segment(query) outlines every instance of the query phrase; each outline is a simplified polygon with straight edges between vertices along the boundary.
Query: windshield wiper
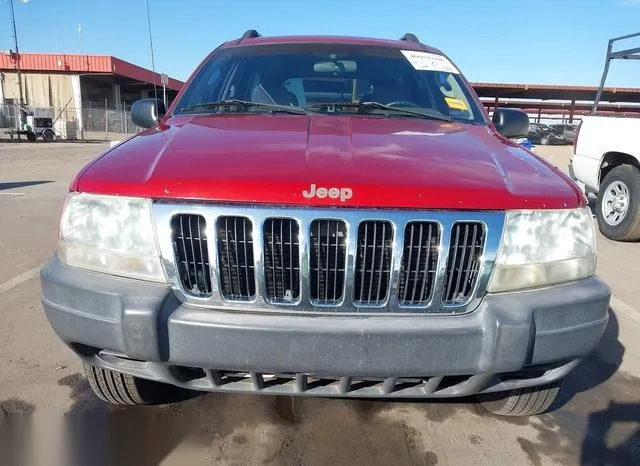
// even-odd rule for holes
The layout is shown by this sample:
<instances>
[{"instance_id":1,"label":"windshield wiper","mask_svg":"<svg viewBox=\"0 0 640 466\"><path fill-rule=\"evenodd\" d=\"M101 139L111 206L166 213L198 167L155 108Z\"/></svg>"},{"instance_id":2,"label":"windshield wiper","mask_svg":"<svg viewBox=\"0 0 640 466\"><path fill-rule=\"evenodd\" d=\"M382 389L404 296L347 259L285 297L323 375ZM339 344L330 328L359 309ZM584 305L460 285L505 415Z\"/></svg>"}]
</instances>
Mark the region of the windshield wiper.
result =
<instances>
[{"instance_id":1,"label":"windshield wiper","mask_svg":"<svg viewBox=\"0 0 640 466\"><path fill-rule=\"evenodd\" d=\"M228 99L223 101L213 102L208 102L191 105L181 108L180 111L187 112L194 110L211 110L227 106L240 106L245 108L254 107L271 111L272 112L282 112L294 114L306 114L306 111L302 108L284 105L264 103L254 102L235 99Z\"/></svg>"},{"instance_id":2,"label":"windshield wiper","mask_svg":"<svg viewBox=\"0 0 640 466\"><path fill-rule=\"evenodd\" d=\"M308 106L307 108L314 109L319 109L335 107L356 108L359 110L383 110L399 114L421 117L421 118L445 121L450 122L453 120L449 117L439 113L427 113L416 110L386 105L378 102L365 102L361 103L345 103L323 104L313 104Z\"/></svg>"}]
</instances>

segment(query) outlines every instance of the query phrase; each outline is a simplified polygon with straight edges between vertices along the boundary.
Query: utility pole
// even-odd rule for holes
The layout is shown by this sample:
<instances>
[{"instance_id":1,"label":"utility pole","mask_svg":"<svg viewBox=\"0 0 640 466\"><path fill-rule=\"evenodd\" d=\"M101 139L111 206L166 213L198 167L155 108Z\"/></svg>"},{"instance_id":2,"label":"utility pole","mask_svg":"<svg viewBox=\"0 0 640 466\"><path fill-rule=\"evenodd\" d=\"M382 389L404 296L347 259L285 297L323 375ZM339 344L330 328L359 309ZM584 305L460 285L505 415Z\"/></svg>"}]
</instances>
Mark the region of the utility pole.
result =
<instances>
[{"instance_id":1,"label":"utility pole","mask_svg":"<svg viewBox=\"0 0 640 466\"><path fill-rule=\"evenodd\" d=\"M19 93L18 118L18 124L17 133L18 141L20 141L20 132L24 127L26 114L23 110L23 105L24 103L22 85L20 62L20 58L17 34L13 1L14 0L9 0L13 32L15 51L15 60L17 73Z\"/></svg>"},{"instance_id":2,"label":"utility pole","mask_svg":"<svg viewBox=\"0 0 640 466\"><path fill-rule=\"evenodd\" d=\"M10 9L12 22L13 33L15 52L15 60L17 73L19 92L19 103L21 107L24 103L23 98L22 84L20 64L20 56L18 42L13 1L14 0L9 0Z\"/></svg>"}]
</instances>

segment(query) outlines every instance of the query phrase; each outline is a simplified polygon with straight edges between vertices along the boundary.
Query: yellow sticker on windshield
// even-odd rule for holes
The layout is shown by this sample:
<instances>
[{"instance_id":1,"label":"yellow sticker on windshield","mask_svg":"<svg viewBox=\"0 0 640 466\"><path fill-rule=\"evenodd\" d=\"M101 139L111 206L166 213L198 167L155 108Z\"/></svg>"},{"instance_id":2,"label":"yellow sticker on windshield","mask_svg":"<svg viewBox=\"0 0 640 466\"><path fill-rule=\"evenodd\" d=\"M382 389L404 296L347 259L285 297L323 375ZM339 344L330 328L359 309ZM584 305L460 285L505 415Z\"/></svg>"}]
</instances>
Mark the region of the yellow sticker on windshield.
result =
<instances>
[{"instance_id":1,"label":"yellow sticker on windshield","mask_svg":"<svg viewBox=\"0 0 640 466\"><path fill-rule=\"evenodd\" d=\"M467 105L463 100L455 98L449 97L445 97L445 100L448 106L453 109L462 110L468 110L468 106Z\"/></svg>"}]
</instances>

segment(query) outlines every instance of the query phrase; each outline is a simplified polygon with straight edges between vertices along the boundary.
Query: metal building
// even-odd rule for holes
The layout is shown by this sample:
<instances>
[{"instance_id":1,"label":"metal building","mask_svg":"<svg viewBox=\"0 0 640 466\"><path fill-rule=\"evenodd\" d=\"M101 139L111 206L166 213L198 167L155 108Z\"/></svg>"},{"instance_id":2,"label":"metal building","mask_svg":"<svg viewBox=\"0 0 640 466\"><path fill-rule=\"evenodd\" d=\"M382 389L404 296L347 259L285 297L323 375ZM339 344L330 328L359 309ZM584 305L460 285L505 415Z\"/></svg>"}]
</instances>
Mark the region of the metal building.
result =
<instances>
[{"instance_id":1,"label":"metal building","mask_svg":"<svg viewBox=\"0 0 640 466\"><path fill-rule=\"evenodd\" d=\"M52 108L56 119L66 122L72 122L80 132L91 131L136 132L128 115L128 109L135 100L156 95L162 99L165 90L168 103L174 98L184 83L112 56L68 54L20 53L19 58L15 54L4 53L0 55L0 127L10 127L15 121L15 104L19 102L20 90L18 84L18 65L21 73L23 103L30 107L43 108Z\"/></svg>"}]
</instances>

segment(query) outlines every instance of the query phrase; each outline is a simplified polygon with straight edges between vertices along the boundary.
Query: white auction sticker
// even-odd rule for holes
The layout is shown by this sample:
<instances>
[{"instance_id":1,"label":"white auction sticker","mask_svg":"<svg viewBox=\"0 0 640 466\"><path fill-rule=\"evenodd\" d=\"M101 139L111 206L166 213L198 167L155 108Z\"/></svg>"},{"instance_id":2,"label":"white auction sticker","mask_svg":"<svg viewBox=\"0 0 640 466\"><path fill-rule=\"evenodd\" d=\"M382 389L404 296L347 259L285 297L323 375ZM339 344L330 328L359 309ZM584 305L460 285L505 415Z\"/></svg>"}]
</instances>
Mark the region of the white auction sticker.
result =
<instances>
[{"instance_id":1,"label":"white auction sticker","mask_svg":"<svg viewBox=\"0 0 640 466\"><path fill-rule=\"evenodd\" d=\"M438 71L459 74L459 72L455 66L445 57L441 55L425 52L401 50L402 53L416 70L423 71Z\"/></svg>"}]
</instances>

